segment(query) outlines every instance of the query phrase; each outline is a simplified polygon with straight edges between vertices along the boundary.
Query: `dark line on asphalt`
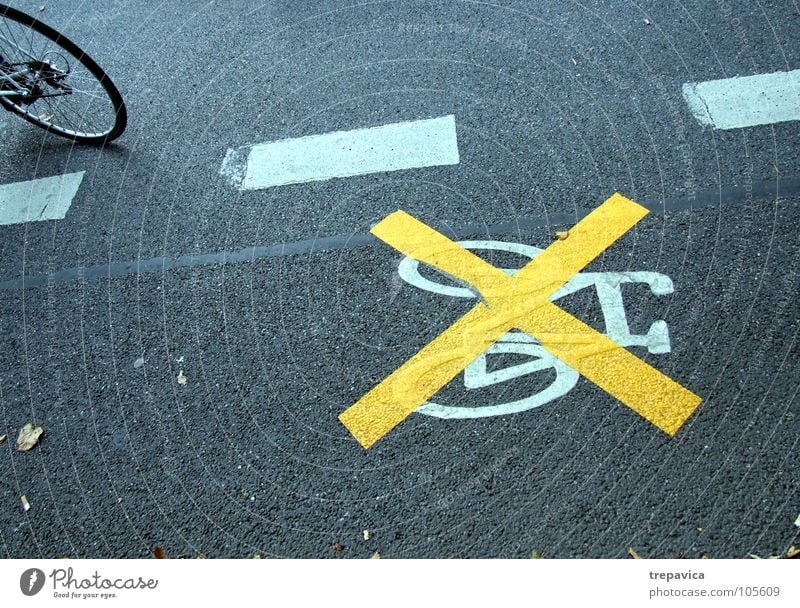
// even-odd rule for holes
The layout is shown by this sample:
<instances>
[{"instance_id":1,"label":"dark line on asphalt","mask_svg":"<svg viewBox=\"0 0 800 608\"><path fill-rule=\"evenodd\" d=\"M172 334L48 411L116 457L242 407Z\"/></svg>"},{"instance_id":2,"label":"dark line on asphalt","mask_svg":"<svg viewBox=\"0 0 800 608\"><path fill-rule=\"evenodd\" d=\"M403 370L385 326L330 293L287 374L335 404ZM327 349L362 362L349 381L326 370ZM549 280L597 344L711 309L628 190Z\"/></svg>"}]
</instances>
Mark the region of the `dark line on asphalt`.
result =
<instances>
[{"instance_id":1,"label":"dark line on asphalt","mask_svg":"<svg viewBox=\"0 0 800 608\"><path fill-rule=\"evenodd\" d=\"M48 274L26 276L0 282L0 290L15 290L45 286L52 286L73 281L115 278L131 275L151 273L162 273L169 270L199 266L233 264L253 261L257 259L307 254L315 252L352 249L380 244L379 240L370 234L353 234L309 239L269 246L255 246L236 251L174 257L161 257L67 269ZM645 199L642 204L654 213L679 212L722 203L739 203L760 198L775 197L800 194L800 177L782 177L784 178L754 182L751 187L731 187L699 193L695 198L674 198L655 201ZM519 218L514 221L490 226L483 224L469 224L444 231L453 239L463 239L469 236L500 236L516 234L535 228L574 223L589 213L591 209L582 209L572 213L556 213L541 217Z\"/></svg>"}]
</instances>

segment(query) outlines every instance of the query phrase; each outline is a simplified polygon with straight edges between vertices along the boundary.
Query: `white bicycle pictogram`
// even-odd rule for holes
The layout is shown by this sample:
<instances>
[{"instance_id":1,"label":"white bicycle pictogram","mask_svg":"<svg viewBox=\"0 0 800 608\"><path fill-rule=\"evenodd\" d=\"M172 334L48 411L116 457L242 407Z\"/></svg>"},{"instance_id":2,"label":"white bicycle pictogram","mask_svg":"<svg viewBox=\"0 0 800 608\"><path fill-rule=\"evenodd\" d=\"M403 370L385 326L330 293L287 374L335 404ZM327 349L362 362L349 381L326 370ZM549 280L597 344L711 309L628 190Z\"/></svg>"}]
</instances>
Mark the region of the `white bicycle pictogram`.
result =
<instances>
[{"instance_id":1,"label":"white bicycle pictogram","mask_svg":"<svg viewBox=\"0 0 800 608\"><path fill-rule=\"evenodd\" d=\"M464 385L467 390L483 388L538 372L553 369L556 374L554 381L544 389L523 399L497 404L470 406L456 406L430 401L418 408L416 412L440 418L457 419L491 417L521 412L542 406L568 393L577 383L579 376L577 371L551 354L535 339L524 332L512 331L505 335L465 368ZM605 334L622 346L646 346L651 354L669 353L671 349L667 323L663 320L655 320L650 326L646 334L631 334L626 315L621 287L625 283L644 283L656 297L674 292L673 281L665 274L645 271L627 271L623 272L579 272L548 299L554 301L588 287L595 287L605 325ZM421 289L449 297L472 298L478 297L472 290L452 284L440 283L425 277L419 272L419 261L406 257L398 265L398 274L403 281ZM507 251L532 259L544 250L533 246L512 242L467 240L457 242L466 249ZM490 371L487 359L492 356L509 353L525 355L533 359L524 363ZM508 275L514 275L518 269L503 269Z\"/></svg>"}]
</instances>

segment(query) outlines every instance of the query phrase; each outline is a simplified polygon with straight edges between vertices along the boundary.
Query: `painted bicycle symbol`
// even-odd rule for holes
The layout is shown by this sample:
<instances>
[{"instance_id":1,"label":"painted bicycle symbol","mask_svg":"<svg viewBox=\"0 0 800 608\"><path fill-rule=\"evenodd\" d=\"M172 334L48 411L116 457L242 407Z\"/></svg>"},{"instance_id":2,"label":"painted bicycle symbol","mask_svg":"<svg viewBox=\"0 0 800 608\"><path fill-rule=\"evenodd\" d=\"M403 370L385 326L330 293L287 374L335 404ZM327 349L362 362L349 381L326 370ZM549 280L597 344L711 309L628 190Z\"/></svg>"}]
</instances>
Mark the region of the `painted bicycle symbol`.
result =
<instances>
[{"instance_id":1,"label":"painted bicycle symbol","mask_svg":"<svg viewBox=\"0 0 800 608\"><path fill-rule=\"evenodd\" d=\"M554 381L544 389L525 398L504 403L473 406L456 406L430 401L417 408L417 412L440 418L457 419L489 417L521 412L542 406L568 393L577 383L579 376L578 372L543 348L537 340L523 332L513 331L507 333L464 369L464 386L468 391L487 387L538 372L554 370L556 375ZM622 284L637 283L646 284L655 296L671 294L674 289L671 278L661 273L644 271L620 272L579 272L549 298L554 301L589 287L595 288L605 325L605 334L622 346L645 346L651 354L669 353L671 349L667 323L663 320L655 320L645 334L632 334L628 324L622 291ZM476 294L466 287L433 281L420 273L418 261L406 256L398 266L398 274L403 281L418 288L449 297L476 298ZM544 251L536 247L512 242L459 240L461 247L472 250L494 250L511 252L532 259ZM510 353L528 356L529 361L493 370L489 363L491 357ZM504 269L505 274L514 275L518 269Z\"/></svg>"}]
</instances>

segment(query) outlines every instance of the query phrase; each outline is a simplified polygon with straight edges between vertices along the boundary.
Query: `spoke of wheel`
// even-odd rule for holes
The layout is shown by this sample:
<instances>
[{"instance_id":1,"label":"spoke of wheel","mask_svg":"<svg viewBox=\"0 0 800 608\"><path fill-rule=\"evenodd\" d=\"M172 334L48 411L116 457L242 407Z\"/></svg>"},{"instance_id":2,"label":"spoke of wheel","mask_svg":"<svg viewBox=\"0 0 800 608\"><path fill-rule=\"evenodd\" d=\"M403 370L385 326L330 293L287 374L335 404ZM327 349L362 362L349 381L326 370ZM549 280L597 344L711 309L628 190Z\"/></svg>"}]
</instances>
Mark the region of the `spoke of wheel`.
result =
<instances>
[{"instance_id":1,"label":"spoke of wheel","mask_svg":"<svg viewBox=\"0 0 800 608\"><path fill-rule=\"evenodd\" d=\"M101 95L97 94L87 91L72 88L71 93L79 93L86 96L103 101L109 98L105 95ZM68 95L60 95L57 97L65 97Z\"/></svg>"},{"instance_id":2,"label":"spoke of wheel","mask_svg":"<svg viewBox=\"0 0 800 608\"><path fill-rule=\"evenodd\" d=\"M86 131L72 120L65 114L65 110L72 112L72 114L76 115L79 123L84 122L83 116L79 114L68 105L58 104L55 109L51 109L52 114L55 118L56 115L60 116L62 120L68 123L74 132L79 133L85 133ZM48 108L53 108L50 104L48 98ZM52 118L49 122L53 123Z\"/></svg>"},{"instance_id":3,"label":"spoke of wheel","mask_svg":"<svg viewBox=\"0 0 800 608\"><path fill-rule=\"evenodd\" d=\"M68 117L61 112L59 107L53 107L53 106L49 98L42 98L38 101L43 101L47 108L46 111L50 118L47 122L57 127L60 126L57 122L53 120L56 116L60 117L58 122L64 122L68 124L69 128L63 127L65 130L69 130L77 133L81 133L85 132ZM35 114L40 120L44 120L41 116L41 114ZM37 113L39 110L37 107Z\"/></svg>"},{"instance_id":4,"label":"spoke of wheel","mask_svg":"<svg viewBox=\"0 0 800 608\"><path fill-rule=\"evenodd\" d=\"M18 61L35 60L36 56L28 52L18 41L13 31L9 25L9 19L4 19L5 26L12 39L11 45L24 56L17 57ZM32 30L28 28L31 33L31 39L30 41L31 51L33 51ZM25 37L23 34L23 40Z\"/></svg>"},{"instance_id":5,"label":"spoke of wheel","mask_svg":"<svg viewBox=\"0 0 800 608\"><path fill-rule=\"evenodd\" d=\"M70 74L66 81L71 84L72 80L76 78L80 80L91 81L97 84L95 88L99 93L95 93L81 89L72 89L72 94L60 96L60 103L55 104L56 112L60 111L60 115L64 115L65 112L69 112L76 117L81 125L85 125L81 132L86 133L99 134L108 132L113 124L113 118L117 113L108 111L113 109L113 105L98 80L90 74L91 78L77 76L74 74ZM78 105L86 105L76 100L81 96L102 102L96 106L96 113L101 115L105 119L106 115L110 114L111 125L107 126L95 127L85 113L75 108L71 101L76 101ZM71 126L75 128L75 123L70 121Z\"/></svg>"},{"instance_id":6,"label":"spoke of wheel","mask_svg":"<svg viewBox=\"0 0 800 608\"><path fill-rule=\"evenodd\" d=\"M12 41L9 42L13 47L25 54L28 54L22 48L17 41L15 36L14 36L13 32L9 26L9 19L3 19L5 27L11 37ZM29 54L28 58L33 59ZM17 58L12 54L13 57Z\"/></svg>"},{"instance_id":7,"label":"spoke of wheel","mask_svg":"<svg viewBox=\"0 0 800 608\"><path fill-rule=\"evenodd\" d=\"M62 110L62 116L64 111L69 111L77 118L80 124L86 125L81 132L84 133L99 134L104 133L110 130L110 126L105 128L96 128L90 121L86 119L84 114L77 110L70 104L67 103L65 104L60 104L59 106ZM70 123L74 126L75 126L75 123ZM64 116L64 117L66 121L66 116Z\"/></svg>"}]
</instances>

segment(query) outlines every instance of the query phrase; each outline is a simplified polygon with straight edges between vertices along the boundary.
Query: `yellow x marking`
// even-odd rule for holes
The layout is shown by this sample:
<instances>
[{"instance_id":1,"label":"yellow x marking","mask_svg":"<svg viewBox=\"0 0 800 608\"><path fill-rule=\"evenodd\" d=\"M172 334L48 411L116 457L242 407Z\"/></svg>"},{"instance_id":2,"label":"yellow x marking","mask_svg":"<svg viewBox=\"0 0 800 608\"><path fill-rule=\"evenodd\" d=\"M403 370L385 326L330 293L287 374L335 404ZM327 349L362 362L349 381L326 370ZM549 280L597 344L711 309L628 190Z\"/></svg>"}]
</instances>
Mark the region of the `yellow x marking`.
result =
<instances>
[{"instance_id":1,"label":"yellow x marking","mask_svg":"<svg viewBox=\"0 0 800 608\"><path fill-rule=\"evenodd\" d=\"M403 211L392 213L373 228L372 233L407 256L435 267L473 286L480 293L482 301L338 417L365 449L369 448L430 398L508 331L519 329L538 339L542 346L591 381L671 436L675 434L701 402L701 398L638 358L610 339L551 303L547 298L624 234L648 213L647 209L617 193L575 225L567 239L556 241L512 277L491 265Z\"/></svg>"}]
</instances>

